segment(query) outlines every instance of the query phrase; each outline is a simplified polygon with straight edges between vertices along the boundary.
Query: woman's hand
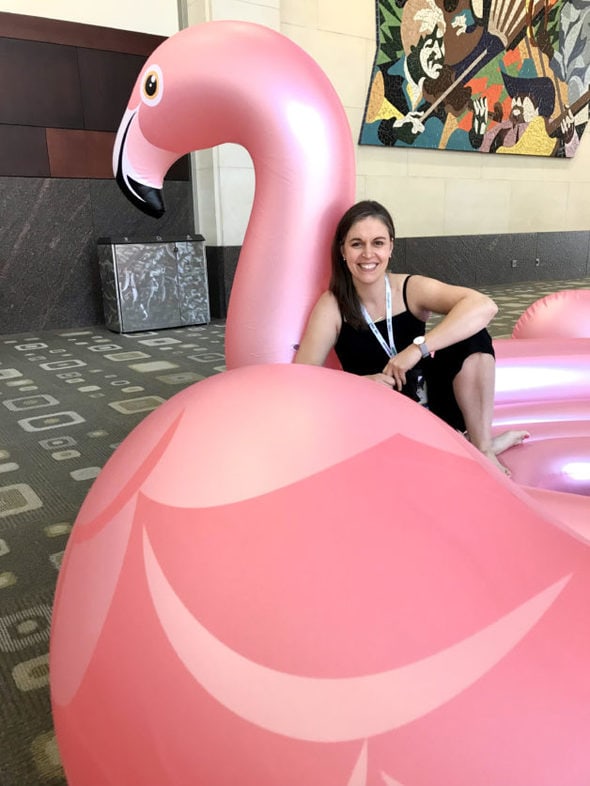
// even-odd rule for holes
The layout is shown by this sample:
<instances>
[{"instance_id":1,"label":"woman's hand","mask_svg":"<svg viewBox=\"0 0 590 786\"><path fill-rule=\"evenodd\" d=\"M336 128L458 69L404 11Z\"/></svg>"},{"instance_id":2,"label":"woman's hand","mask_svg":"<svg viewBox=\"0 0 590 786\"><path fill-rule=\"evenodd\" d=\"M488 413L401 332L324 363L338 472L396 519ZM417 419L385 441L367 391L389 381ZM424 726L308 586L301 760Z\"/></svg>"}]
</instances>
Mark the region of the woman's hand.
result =
<instances>
[{"instance_id":1,"label":"woman's hand","mask_svg":"<svg viewBox=\"0 0 590 786\"><path fill-rule=\"evenodd\" d=\"M383 370L383 375L392 379L392 387L401 391L402 387L406 384L406 372L413 368L417 365L421 358L421 353L419 348L412 344L391 358Z\"/></svg>"},{"instance_id":2,"label":"woman's hand","mask_svg":"<svg viewBox=\"0 0 590 786\"><path fill-rule=\"evenodd\" d=\"M391 389L395 389L395 381L393 377L384 373L376 373L378 374L365 375L364 378L369 379L375 382L383 385Z\"/></svg>"}]
</instances>

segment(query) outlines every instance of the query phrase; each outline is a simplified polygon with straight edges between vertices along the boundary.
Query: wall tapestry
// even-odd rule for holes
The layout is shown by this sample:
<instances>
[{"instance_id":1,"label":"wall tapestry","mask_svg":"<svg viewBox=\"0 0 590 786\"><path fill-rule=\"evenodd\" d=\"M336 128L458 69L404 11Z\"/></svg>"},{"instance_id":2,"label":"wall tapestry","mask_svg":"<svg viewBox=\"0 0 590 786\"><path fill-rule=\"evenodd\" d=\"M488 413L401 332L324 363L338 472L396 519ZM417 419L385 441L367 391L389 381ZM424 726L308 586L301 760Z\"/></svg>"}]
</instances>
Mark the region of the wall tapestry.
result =
<instances>
[{"instance_id":1,"label":"wall tapestry","mask_svg":"<svg viewBox=\"0 0 590 786\"><path fill-rule=\"evenodd\" d=\"M358 144L561 157L573 157L589 117L590 87L590 6L589 0L376 0L377 26L377 50Z\"/></svg>"}]
</instances>

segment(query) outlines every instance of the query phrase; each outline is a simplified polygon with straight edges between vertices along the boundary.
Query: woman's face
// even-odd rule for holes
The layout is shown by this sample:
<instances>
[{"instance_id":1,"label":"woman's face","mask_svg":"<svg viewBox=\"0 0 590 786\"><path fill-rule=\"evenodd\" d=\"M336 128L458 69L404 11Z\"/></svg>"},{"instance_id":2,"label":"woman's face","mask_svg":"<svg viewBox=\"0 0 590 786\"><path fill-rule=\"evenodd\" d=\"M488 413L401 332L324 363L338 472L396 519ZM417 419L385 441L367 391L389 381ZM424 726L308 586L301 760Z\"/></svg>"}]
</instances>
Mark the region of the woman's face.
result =
<instances>
[{"instance_id":1,"label":"woman's face","mask_svg":"<svg viewBox=\"0 0 590 786\"><path fill-rule=\"evenodd\" d=\"M387 268L393 249L393 241L390 236L388 228L381 219L374 217L367 217L354 223L347 234L341 247L341 251L354 281L361 283L371 283L382 276Z\"/></svg>"}]
</instances>

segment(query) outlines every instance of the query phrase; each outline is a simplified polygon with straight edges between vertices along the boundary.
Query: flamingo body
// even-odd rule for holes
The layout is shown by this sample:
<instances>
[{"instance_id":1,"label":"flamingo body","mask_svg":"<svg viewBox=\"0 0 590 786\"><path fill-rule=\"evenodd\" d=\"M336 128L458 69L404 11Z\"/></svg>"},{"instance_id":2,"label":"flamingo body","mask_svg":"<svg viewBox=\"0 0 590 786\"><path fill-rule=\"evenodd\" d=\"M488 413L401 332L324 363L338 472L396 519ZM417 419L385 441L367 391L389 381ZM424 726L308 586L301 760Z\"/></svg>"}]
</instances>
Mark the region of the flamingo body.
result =
<instances>
[{"instance_id":1,"label":"flamingo body","mask_svg":"<svg viewBox=\"0 0 590 786\"><path fill-rule=\"evenodd\" d=\"M467 441L414 402L340 371L290 364L248 366L204 380L171 398L142 422L113 455L91 489L69 541L56 594L50 665L55 729L70 786L241 784L248 786L380 786L386 780L406 786L510 784L514 786L585 786L590 768L586 732L590 725L590 616L590 549L585 543L536 506L519 486L502 477Z\"/></svg>"}]
</instances>

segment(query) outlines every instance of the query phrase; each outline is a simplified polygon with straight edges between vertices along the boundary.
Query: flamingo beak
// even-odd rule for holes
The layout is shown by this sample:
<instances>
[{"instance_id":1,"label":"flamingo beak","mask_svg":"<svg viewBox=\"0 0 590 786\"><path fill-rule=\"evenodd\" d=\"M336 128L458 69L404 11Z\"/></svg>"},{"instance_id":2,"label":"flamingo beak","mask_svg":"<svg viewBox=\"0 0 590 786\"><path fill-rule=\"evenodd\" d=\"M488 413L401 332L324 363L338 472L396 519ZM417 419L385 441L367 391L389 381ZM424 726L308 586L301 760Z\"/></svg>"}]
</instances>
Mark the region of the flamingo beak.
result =
<instances>
[{"instance_id":1,"label":"flamingo beak","mask_svg":"<svg viewBox=\"0 0 590 786\"><path fill-rule=\"evenodd\" d=\"M163 178L170 166L179 157L178 153L156 147L147 140L141 130L138 117L138 109L130 110L128 108L121 122L115 142L113 153L113 170L117 182L123 193L131 203L151 217L160 218L165 212L162 190Z\"/></svg>"},{"instance_id":2,"label":"flamingo beak","mask_svg":"<svg viewBox=\"0 0 590 786\"><path fill-rule=\"evenodd\" d=\"M133 178L125 178L120 167L116 175L116 180L125 196L137 207L149 216L156 218L161 218L165 211L161 190L149 186L134 180Z\"/></svg>"}]
</instances>

